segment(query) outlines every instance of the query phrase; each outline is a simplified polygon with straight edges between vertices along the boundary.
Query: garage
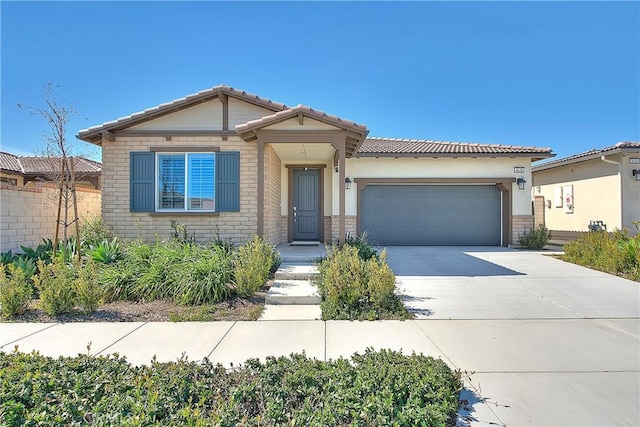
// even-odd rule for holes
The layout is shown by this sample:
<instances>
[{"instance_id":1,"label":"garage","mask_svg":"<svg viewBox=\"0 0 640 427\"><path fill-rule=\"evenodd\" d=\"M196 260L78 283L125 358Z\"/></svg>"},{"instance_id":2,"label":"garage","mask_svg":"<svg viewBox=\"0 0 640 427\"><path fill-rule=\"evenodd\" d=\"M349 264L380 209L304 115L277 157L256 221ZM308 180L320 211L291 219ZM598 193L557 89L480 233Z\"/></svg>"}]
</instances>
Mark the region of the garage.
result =
<instances>
[{"instance_id":1,"label":"garage","mask_svg":"<svg viewBox=\"0 0 640 427\"><path fill-rule=\"evenodd\" d=\"M501 242L501 191L494 185L368 185L360 191L359 212L359 232L369 231L369 241L382 245L466 245L499 246Z\"/></svg>"}]
</instances>

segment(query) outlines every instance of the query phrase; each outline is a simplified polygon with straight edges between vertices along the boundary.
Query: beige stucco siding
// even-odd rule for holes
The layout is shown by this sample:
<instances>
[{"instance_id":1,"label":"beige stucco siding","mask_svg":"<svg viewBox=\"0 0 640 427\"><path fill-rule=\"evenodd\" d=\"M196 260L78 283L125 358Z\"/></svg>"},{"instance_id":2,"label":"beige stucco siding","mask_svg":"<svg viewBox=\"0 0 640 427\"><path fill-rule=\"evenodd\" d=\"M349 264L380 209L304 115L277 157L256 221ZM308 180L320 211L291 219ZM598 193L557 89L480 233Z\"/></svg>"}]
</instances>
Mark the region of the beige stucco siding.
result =
<instances>
[{"instance_id":1,"label":"beige stucco siding","mask_svg":"<svg viewBox=\"0 0 640 427\"><path fill-rule=\"evenodd\" d=\"M512 184L512 215L531 215L530 185L531 181L530 159L520 158L388 158L356 158L347 160L346 174L353 181L357 178L499 178L522 177L527 181L525 190L519 190L516 184ZM346 191L346 215L357 215L357 185L354 181L350 190ZM333 190L333 215L338 215L338 186L345 183L339 183L338 174L333 174L332 186ZM525 174L514 174L514 169L517 165L525 167Z\"/></svg>"},{"instance_id":2,"label":"beige stucco siding","mask_svg":"<svg viewBox=\"0 0 640 427\"><path fill-rule=\"evenodd\" d=\"M156 119L145 122L129 128L130 131L143 130L218 130L222 129L222 104L219 100L215 99L192 107L188 109L165 115Z\"/></svg>"},{"instance_id":3,"label":"beige stucco siding","mask_svg":"<svg viewBox=\"0 0 640 427\"><path fill-rule=\"evenodd\" d=\"M102 208L104 221L113 228L115 233L122 237L133 239L139 237L149 241L155 239L156 235L160 237L168 237L171 231L169 220L174 219L187 225L189 232L194 232L197 241L203 241L215 238L218 230L222 239L230 238L237 243L242 243L251 237L257 230L257 149L255 144L248 144L238 137L230 137L224 142L221 137L208 136L174 137L169 143L162 137L150 137L117 136L115 142L103 140L103 189ZM240 151L240 212L222 212L217 215L178 213L156 215L144 212L130 212L130 189L129 152L134 151L146 151L155 146L165 147L170 144L176 147L217 147L222 151Z\"/></svg>"}]
</instances>

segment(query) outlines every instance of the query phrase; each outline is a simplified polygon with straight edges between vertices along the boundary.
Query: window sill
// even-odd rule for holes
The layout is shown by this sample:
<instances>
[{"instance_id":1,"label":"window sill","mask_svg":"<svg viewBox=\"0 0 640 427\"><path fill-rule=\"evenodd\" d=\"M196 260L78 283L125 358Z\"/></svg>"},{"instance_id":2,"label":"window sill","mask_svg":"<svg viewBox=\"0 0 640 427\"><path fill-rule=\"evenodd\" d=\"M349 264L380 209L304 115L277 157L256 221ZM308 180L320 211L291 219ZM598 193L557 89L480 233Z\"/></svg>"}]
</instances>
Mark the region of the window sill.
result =
<instances>
[{"instance_id":1,"label":"window sill","mask_svg":"<svg viewBox=\"0 0 640 427\"><path fill-rule=\"evenodd\" d=\"M149 212L149 216L166 217L192 216L209 216L211 217L220 215L220 212L198 212L180 211L175 212Z\"/></svg>"}]
</instances>

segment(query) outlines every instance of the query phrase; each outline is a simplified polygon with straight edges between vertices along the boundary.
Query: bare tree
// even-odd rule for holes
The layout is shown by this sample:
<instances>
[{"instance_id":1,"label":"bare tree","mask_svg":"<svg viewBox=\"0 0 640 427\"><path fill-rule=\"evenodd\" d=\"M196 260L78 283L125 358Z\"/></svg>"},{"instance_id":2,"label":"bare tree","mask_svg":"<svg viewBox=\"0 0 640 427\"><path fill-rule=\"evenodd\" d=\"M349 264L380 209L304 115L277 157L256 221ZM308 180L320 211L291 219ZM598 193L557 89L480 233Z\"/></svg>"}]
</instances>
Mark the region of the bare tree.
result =
<instances>
[{"instance_id":1,"label":"bare tree","mask_svg":"<svg viewBox=\"0 0 640 427\"><path fill-rule=\"evenodd\" d=\"M70 118L76 114L72 104L66 105L58 101L52 83L48 83L45 87L43 93L44 107L37 107L19 104L18 107L28 109L32 115L39 115L45 120L50 129L50 133L44 136L46 144L44 153L50 167L49 178L58 185L59 193L57 208L57 217L54 241L54 254L58 247L59 231L61 225L63 230L62 244L66 254L70 245L68 228L75 224L76 248L79 258L80 254L79 246L80 242L76 195L75 190L76 180L74 159L71 155L73 147L71 142L67 141L67 128ZM69 213L73 206L73 216Z\"/></svg>"}]
</instances>

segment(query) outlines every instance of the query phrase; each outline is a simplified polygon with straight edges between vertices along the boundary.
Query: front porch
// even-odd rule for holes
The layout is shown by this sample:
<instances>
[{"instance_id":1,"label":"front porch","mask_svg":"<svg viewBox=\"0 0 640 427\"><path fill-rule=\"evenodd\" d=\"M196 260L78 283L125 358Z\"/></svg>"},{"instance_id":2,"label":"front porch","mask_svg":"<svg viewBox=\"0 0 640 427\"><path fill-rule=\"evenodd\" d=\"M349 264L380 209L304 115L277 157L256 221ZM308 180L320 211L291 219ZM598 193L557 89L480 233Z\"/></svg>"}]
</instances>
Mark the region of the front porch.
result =
<instances>
[{"instance_id":1,"label":"front porch","mask_svg":"<svg viewBox=\"0 0 640 427\"><path fill-rule=\"evenodd\" d=\"M355 228L347 230L346 204L345 199L346 159L353 155L368 133L366 127L315 111L307 107L298 107L235 127L236 131L246 142L255 143L257 147L258 180L257 185L257 233L273 245L296 241L318 241L322 243L343 243L347 232L355 232ZM355 226L355 217L351 222Z\"/></svg>"}]
</instances>

